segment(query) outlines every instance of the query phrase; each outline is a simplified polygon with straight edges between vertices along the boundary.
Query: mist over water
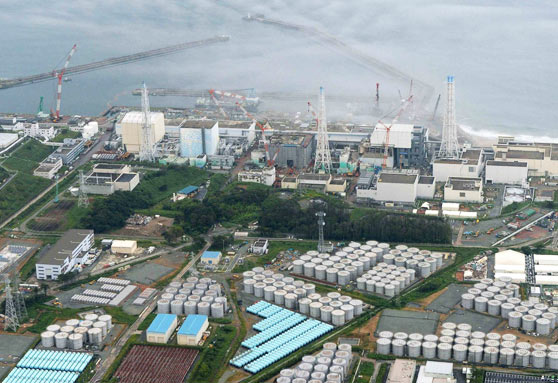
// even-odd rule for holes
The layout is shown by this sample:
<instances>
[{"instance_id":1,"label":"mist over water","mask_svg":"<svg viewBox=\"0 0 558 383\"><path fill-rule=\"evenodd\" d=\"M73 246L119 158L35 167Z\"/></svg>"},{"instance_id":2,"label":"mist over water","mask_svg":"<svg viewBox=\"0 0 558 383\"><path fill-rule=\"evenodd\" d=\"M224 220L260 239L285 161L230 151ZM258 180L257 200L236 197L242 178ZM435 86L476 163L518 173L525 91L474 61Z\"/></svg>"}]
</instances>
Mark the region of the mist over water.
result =
<instances>
[{"instance_id":1,"label":"mist over water","mask_svg":"<svg viewBox=\"0 0 558 383\"><path fill-rule=\"evenodd\" d=\"M406 96L408 85L362 65L302 33L241 20L246 13L262 13L267 17L314 27L333 35L346 43L431 85L436 89L434 97L417 113L428 114L433 110L436 95L443 91L445 75L455 75L458 122L485 136L501 133L557 139L558 103L555 90L558 79L558 7L555 1L456 1L437 0L399 1L361 0L357 1L285 0L178 1L136 0L130 2L96 1L32 1L18 2L0 0L0 77L14 77L49 71L59 66L74 42L80 45L70 65L76 65L153 48L225 34L232 36L229 42L188 50L172 55L74 76L72 82L63 83L62 114L98 114L110 104L139 105L139 99L129 94L145 80L150 87L218 88L254 88L261 91L280 91L298 93L317 93L320 86L324 86L327 94L352 94L373 97L375 82L380 82L382 99L387 109L397 99L399 91ZM46 110L53 106L55 86L54 81L0 91L0 112L37 112L40 95L44 96ZM328 116L342 118L359 113L343 103L328 108ZM184 106L189 101L181 98L151 97L151 105ZM289 111L305 111L306 103L288 105ZM355 118L373 121L373 117L364 115ZM264 105L264 109L274 109L274 105Z\"/></svg>"}]
</instances>

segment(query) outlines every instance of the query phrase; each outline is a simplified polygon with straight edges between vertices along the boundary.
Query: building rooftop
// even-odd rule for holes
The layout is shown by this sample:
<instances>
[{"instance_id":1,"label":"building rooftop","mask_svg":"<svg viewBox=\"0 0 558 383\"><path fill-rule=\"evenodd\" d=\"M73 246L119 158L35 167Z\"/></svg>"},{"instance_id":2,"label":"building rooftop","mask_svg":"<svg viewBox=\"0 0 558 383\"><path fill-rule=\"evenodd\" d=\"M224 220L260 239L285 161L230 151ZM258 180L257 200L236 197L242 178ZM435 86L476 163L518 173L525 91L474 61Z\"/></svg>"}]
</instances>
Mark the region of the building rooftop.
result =
<instances>
[{"instance_id":1,"label":"building rooftop","mask_svg":"<svg viewBox=\"0 0 558 383\"><path fill-rule=\"evenodd\" d=\"M202 328L205 323L208 319L206 315L193 314L189 314L186 319L178 331L178 335L185 335L196 336Z\"/></svg>"},{"instance_id":2,"label":"building rooftop","mask_svg":"<svg viewBox=\"0 0 558 383\"><path fill-rule=\"evenodd\" d=\"M119 175L121 176L117 178L116 182L129 182L134 179L137 175L137 173L123 173Z\"/></svg>"},{"instance_id":3,"label":"building rooftop","mask_svg":"<svg viewBox=\"0 0 558 383\"><path fill-rule=\"evenodd\" d=\"M116 170L123 169L129 165L123 164L112 164L104 163L94 164L94 169L105 170Z\"/></svg>"},{"instance_id":4,"label":"building rooftop","mask_svg":"<svg viewBox=\"0 0 558 383\"><path fill-rule=\"evenodd\" d=\"M187 195L195 192L199 189L198 188L197 186L190 185L178 191L178 194L182 194Z\"/></svg>"},{"instance_id":5,"label":"building rooftop","mask_svg":"<svg viewBox=\"0 0 558 383\"><path fill-rule=\"evenodd\" d=\"M516 167L526 167L529 165L525 162L520 162L516 161L510 162L505 161L489 160L491 161L487 161L487 165L492 166L497 166Z\"/></svg>"},{"instance_id":6,"label":"building rooftop","mask_svg":"<svg viewBox=\"0 0 558 383\"><path fill-rule=\"evenodd\" d=\"M253 245L255 247L264 247L268 242L268 240L264 239L259 239L255 241Z\"/></svg>"},{"instance_id":7,"label":"building rooftop","mask_svg":"<svg viewBox=\"0 0 558 383\"><path fill-rule=\"evenodd\" d=\"M417 179L417 175L415 174L390 173L381 173L378 180L378 183L382 183L405 184L411 184L415 183Z\"/></svg>"},{"instance_id":8,"label":"building rooftop","mask_svg":"<svg viewBox=\"0 0 558 383\"><path fill-rule=\"evenodd\" d=\"M282 182L295 183L296 183L297 180L296 177L284 177L282 180Z\"/></svg>"},{"instance_id":9,"label":"building rooftop","mask_svg":"<svg viewBox=\"0 0 558 383\"><path fill-rule=\"evenodd\" d=\"M193 129L198 128L204 128L209 129L216 125L218 121L208 120L186 120L181 123L180 127L183 128L188 128Z\"/></svg>"},{"instance_id":10,"label":"building rooftop","mask_svg":"<svg viewBox=\"0 0 558 383\"><path fill-rule=\"evenodd\" d=\"M419 179L418 183L421 184L433 184L435 181L435 177L431 176L420 176Z\"/></svg>"},{"instance_id":11,"label":"building rooftop","mask_svg":"<svg viewBox=\"0 0 558 383\"><path fill-rule=\"evenodd\" d=\"M411 148L412 144L412 140L414 125L410 124L393 124L390 129L389 140L390 146L397 148ZM387 130L384 124L378 123L370 137L370 143L373 147L379 145L384 146L386 141L386 134Z\"/></svg>"},{"instance_id":12,"label":"building rooftop","mask_svg":"<svg viewBox=\"0 0 558 383\"><path fill-rule=\"evenodd\" d=\"M305 174L300 174L298 177L299 180L318 181L326 181L330 179L332 175L328 174L319 174L307 173L303 173Z\"/></svg>"},{"instance_id":13,"label":"building rooftop","mask_svg":"<svg viewBox=\"0 0 558 383\"><path fill-rule=\"evenodd\" d=\"M506 152L497 151L496 158L504 158L504 153L507 160L508 159L525 159L544 160L544 153L540 151L526 150L509 150Z\"/></svg>"},{"instance_id":14,"label":"building rooftop","mask_svg":"<svg viewBox=\"0 0 558 383\"><path fill-rule=\"evenodd\" d=\"M416 367L416 360L396 359L389 371L389 374L387 379L387 383L412 383L414 378Z\"/></svg>"},{"instance_id":15,"label":"building rooftop","mask_svg":"<svg viewBox=\"0 0 558 383\"><path fill-rule=\"evenodd\" d=\"M155 318L149 327L148 326L147 332L158 333L165 334L167 331L177 319L177 316L173 314L157 314Z\"/></svg>"},{"instance_id":16,"label":"building rooftop","mask_svg":"<svg viewBox=\"0 0 558 383\"><path fill-rule=\"evenodd\" d=\"M121 121L121 123L127 123L142 124L145 122L145 118L143 112L141 111L129 111L131 112L127 112ZM162 117L164 118L164 114L161 112L151 112L150 114L151 124L152 124Z\"/></svg>"},{"instance_id":17,"label":"building rooftop","mask_svg":"<svg viewBox=\"0 0 558 383\"><path fill-rule=\"evenodd\" d=\"M337 185L342 185L346 183L346 180L342 178L335 178L330 181L330 184Z\"/></svg>"},{"instance_id":18,"label":"building rooftop","mask_svg":"<svg viewBox=\"0 0 558 383\"><path fill-rule=\"evenodd\" d=\"M426 364L425 369L425 373L428 374L446 375L449 377L453 376L453 365L454 364L445 362L427 361Z\"/></svg>"},{"instance_id":19,"label":"building rooftop","mask_svg":"<svg viewBox=\"0 0 558 383\"><path fill-rule=\"evenodd\" d=\"M66 232L49 250L45 252L37 262L38 264L58 265L62 265L65 259L71 256L72 252L88 235L93 234L93 230L71 229Z\"/></svg>"},{"instance_id":20,"label":"building rooftop","mask_svg":"<svg viewBox=\"0 0 558 383\"><path fill-rule=\"evenodd\" d=\"M312 134L276 134L270 137L269 136L269 141L273 144L278 145L293 146L297 146L302 145L300 146L306 147L312 142L313 136Z\"/></svg>"},{"instance_id":21,"label":"building rooftop","mask_svg":"<svg viewBox=\"0 0 558 383\"><path fill-rule=\"evenodd\" d=\"M483 149L466 149L462 154L461 158L463 159L474 160L478 160L481 154L482 150Z\"/></svg>"},{"instance_id":22,"label":"building rooftop","mask_svg":"<svg viewBox=\"0 0 558 383\"><path fill-rule=\"evenodd\" d=\"M221 252L219 251L205 251L202 255L202 257L200 258L216 259L220 256L221 256Z\"/></svg>"},{"instance_id":23,"label":"building rooftop","mask_svg":"<svg viewBox=\"0 0 558 383\"><path fill-rule=\"evenodd\" d=\"M478 178L454 177L449 177L447 181L446 186L451 185L453 190L461 190L466 191L475 190L479 190L482 184L482 179Z\"/></svg>"}]
</instances>

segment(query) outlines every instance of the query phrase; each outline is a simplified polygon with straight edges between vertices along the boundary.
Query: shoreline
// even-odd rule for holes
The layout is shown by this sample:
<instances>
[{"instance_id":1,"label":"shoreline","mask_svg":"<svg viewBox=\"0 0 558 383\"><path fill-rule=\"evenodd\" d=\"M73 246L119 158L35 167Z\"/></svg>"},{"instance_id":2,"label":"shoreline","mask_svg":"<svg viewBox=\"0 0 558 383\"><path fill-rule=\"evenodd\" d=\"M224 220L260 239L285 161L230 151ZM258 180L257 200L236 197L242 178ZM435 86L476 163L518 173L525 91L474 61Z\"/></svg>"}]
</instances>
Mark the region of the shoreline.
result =
<instances>
[{"instance_id":1,"label":"shoreline","mask_svg":"<svg viewBox=\"0 0 558 383\"><path fill-rule=\"evenodd\" d=\"M465 142L469 143L474 147L491 147L498 142L497 138L492 138L484 137L480 135L476 135L470 132L465 131L459 124L457 130L458 139L461 143Z\"/></svg>"}]
</instances>

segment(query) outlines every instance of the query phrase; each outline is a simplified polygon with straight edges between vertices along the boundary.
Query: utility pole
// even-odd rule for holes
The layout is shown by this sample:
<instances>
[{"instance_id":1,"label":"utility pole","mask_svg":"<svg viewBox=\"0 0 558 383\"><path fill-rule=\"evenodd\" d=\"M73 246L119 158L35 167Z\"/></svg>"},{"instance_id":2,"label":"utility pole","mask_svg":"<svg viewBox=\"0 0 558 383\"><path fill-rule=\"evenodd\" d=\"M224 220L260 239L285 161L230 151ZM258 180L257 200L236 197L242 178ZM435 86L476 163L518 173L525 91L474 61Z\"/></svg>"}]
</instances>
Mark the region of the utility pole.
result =
<instances>
[{"instance_id":1,"label":"utility pole","mask_svg":"<svg viewBox=\"0 0 558 383\"><path fill-rule=\"evenodd\" d=\"M6 331L9 330L16 332L19 326L19 319L17 313L16 307L12 293L10 283L9 275L5 273L4 277L5 287L5 296L6 294L5 303L5 324L4 328Z\"/></svg>"},{"instance_id":2,"label":"utility pole","mask_svg":"<svg viewBox=\"0 0 558 383\"><path fill-rule=\"evenodd\" d=\"M457 138L457 127L455 111L455 85L453 76L447 76L446 108L443 125L441 146L438 154L438 158L458 158L459 154L459 146Z\"/></svg>"},{"instance_id":3,"label":"utility pole","mask_svg":"<svg viewBox=\"0 0 558 383\"><path fill-rule=\"evenodd\" d=\"M326 215L326 213L322 211L320 211L315 214L318 218L319 238L318 246L318 250L320 253L325 252L324 231L325 221L324 219Z\"/></svg>"}]
</instances>

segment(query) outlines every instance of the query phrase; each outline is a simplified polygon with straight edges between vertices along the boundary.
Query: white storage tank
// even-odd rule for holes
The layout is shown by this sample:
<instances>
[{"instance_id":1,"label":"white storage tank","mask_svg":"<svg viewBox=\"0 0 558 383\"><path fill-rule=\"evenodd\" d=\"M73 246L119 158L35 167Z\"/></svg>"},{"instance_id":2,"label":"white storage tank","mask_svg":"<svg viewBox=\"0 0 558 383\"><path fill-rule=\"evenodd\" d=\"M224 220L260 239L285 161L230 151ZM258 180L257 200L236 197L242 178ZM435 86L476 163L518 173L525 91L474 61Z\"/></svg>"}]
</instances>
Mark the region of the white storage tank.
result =
<instances>
[{"instance_id":1,"label":"white storage tank","mask_svg":"<svg viewBox=\"0 0 558 383\"><path fill-rule=\"evenodd\" d=\"M254 284L254 295L259 298L263 298L264 296L264 290L263 290L266 286L266 284L262 282L258 282Z\"/></svg>"},{"instance_id":2,"label":"white storage tank","mask_svg":"<svg viewBox=\"0 0 558 383\"><path fill-rule=\"evenodd\" d=\"M483 359L483 348L477 345L473 345L468 348L468 361L474 363L481 363Z\"/></svg>"},{"instance_id":3,"label":"white storage tank","mask_svg":"<svg viewBox=\"0 0 558 383\"><path fill-rule=\"evenodd\" d=\"M69 334L65 332L60 332L55 334L55 344L56 348L62 349L67 347L67 341Z\"/></svg>"},{"instance_id":4,"label":"white storage tank","mask_svg":"<svg viewBox=\"0 0 558 383\"><path fill-rule=\"evenodd\" d=\"M346 312L343 310L332 310L330 316L331 314L331 320L332 324L336 326L340 326L344 325L347 320L346 317ZM321 308L325 310L326 307ZM323 315L323 310L322 313ZM327 318L327 313L326 316Z\"/></svg>"},{"instance_id":5,"label":"white storage tank","mask_svg":"<svg viewBox=\"0 0 558 383\"><path fill-rule=\"evenodd\" d=\"M326 276L327 282L333 283L337 283L338 275L338 269L336 268L331 267L326 270Z\"/></svg>"},{"instance_id":6,"label":"white storage tank","mask_svg":"<svg viewBox=\"0 0 558 383\"><path fill-rule=\"evenodd\" d=\"M522 316L523 316L520 312L514 311L513 311L508 314L508 326L511 328L517 328L521 327L522 320Z\"/></svg>"},{"instance_id":7,"label":"white storage tank","mask_svg":"<svg viewBox=\"0 0 558 383\"><path fill-rule=\"evenodd\" d=\"M522 317L522 323L521 327L524 331L531 332L535 330L535 327L536 317L532 315L527 314Z\"/></svg>"},{"instance_id":8,"label":"white storage tank","mask_svg":"<svg viewBox=\"0 0 558 383\"><path fill-rule=\"evenodd\" d=\"M395 287L394 285L390 283L391 284L385 284L384 289L384 295L386 295L388 297L394 297L395 295ZM378 284L375 285L378 286Z\"/></svg>"},{"instance_id":9,"label":"white storage tank","mask_svg":"<svg viewBox=\"0 0 558 383\"><path fill-rule=\"evenodd\" d=\"M502 303L500 307L500 314L504 319L508 319L508 316L510 312L514 311L514 305L508 302L504 302L506 303Z\"/></svg>"},{"instance_id":10,"label":"white storage tank","mask_svg":"<svg viewBox=\"0 0 558 383\"><path fill-rule=\"evenodd\" d=\"M437 350L437 343L427 341L422 343L422 356L427 359L432 359L436 358Z\"/></svg>"},{"instance_id":11,"label":"white storage tank","mask_svg":"<svg viewBox=\"0 0 558 383\"><path fill-rule=\"evenodd\" d=\"M549 335L551 331L550 322L548 319L544 318L539 318L537 319L536 320L536 332L540 335Z\"/></svg>"},{"instance_id":12,"label":"white storage tank","mask_svg":"<svg viewBox=\"0 0 558 383\"><path fill-rule=\"evenodd\" d=\"M530 363L530 351L525 349L517 349L515 352L515 359L514 364L517 366L524 367L528 367Z\"/></svg>"},{"instance_id":13,"label":"white storage tank","mask_svg":"<svg viewBox=\"0 0 558 383\"><path fill-rule=\"evenodd\" d=\"M515 352L513 349L509 348L502 348L500 351L500 364L509 366L513 365L515 357Z\"/></svg>"},{"instance_id":14,"label":"white storage tank","mask_svg":"<svg viewBox=\"0 0 558 383\"><path fill-rule=\"evenodd\" d=\"M106 322L105 322L98 321L93 323L93 328L97 328L101 330L103 339L106 336L108 331Z\"/></svg>"},{"instance_id":15,"label":"white storage tank","mask_svg":"<svg viewBox=\"0 0 558 383\"><path fill-rule=\"evenodd\" d=\"M312 302L310 305L310 316L317 319L321 317L321 309L323 306L324 305L320 302Z\"/></svg>"},{"instance_id":16,"label":"white storage tank","mask_svg":"<svg viewBox=\"0 0 558 383\"><path fill-rule=\"evenodd\" d=\"M220 303L212 303L210 308L211 316L212 317L216 318L220 318L224 317L224 309L222 304Z\"/></svg>"},{"instance_id":17,"label":"white storage tank","mask_svg":"<svg viewBox=\"0 0 558 383\"><path fill-rule=\"evenodd\" d=\"M274 300L274 294L277 289L276 287L272 286L266 286L264 289L264 299L267 301L273 302Z\"/></svg>"},{"instance_id":18,"label":"white storage tank","mask_svg":"<svg viewBox=\"0 0 558 383\"><path fill-rule=\"evenodd\" d=\"M442 360L450 360L452 355L452 345L448 343L441 343L437 345L438 353L438 358Z\"/></svg>"},{"instance_id":19,"label":"white storage tank","mask_svg":"<svg viewBox=\"0 0 558 383\"><path fill-rule=\"evenodd\" d=\"M348 304L344 305L341 305L340 310L343 311L344 313L344 321L349 321L353 319L354 317L354 308L352 305ZM339 310L335 310L338 311L340 311Z\"/></svg>"},{"instance_id":20,"label":"white storage tank","mask_svg":"<svg viewBox=\"0 0 558 383\"><path fill-rule=\"evenodd\" d=\"M63 326L60 328L60 332L64 332L70 334L68 333L73 333L75 327L71 326Z\"/></svg>"},{"instance_id":21,"label":"white storage tank","mask_svg":"<svg viewBox=\"0 0 558 383\"><path fill-rule=\"evenodd\" d=\"M84 341L83 340L83 335L74 333L75 334L70 334L68 337L68 346L70 349L77 350L82 349Z\"/></svg>"},{"instance_id":22,"label":"white storage tank","mask_svg":"<svg viewBox=\"0 0 558 383\"><path fill-rule=\"evenodd\" d=\"M179 300L174 300L170 302L171 309L171 313L177 315L182 315L183 313L183 302Z\"/></svg>"},{"instance_id":23,"label":"white storage tank","mask_svg":"<svg viewBox=\"0 0 558 383\"><path fill-rule=\"evenodd\" d=\"M488 312L489 315L498 316L500 315L501 302L497 300L490 300L487 302Z\"/></svg>"},{"instance_id":24,"label":"white storage tank","mask_svg":"<svg viewBox=\"0 0 558 383\"><path fill-rule=\"evenodd\" d=\"M558 352L554 351L553 352L549 352L547 356L548 358L548 368L552 369L553 370L558 370Z\"/></svg>"},{"instance_id":25,"label":"white storage tank","mask_svg":"<svg viewBox=\"0 0 558 383\"><path fill-rule=\"evenodd\" d=\"M362 290L366 290L366 279L362 277L360 277L356 279L357 289Z\"/></svg>"},{"instance_id":26,"label":"white storage tank","mask_svg":"<svg viewBox=\"0 0 558 383\"><path fill-rule=\"evenodd\" d=\"M484 348L484 362L490 364L497 364L499 359L499 352L498 348L489 346Z\"/></svg>"},{"instance_id":27,"label":"white storage tank","mask_svg":"<svg viewBox=\"0 0 558 383\"><path fill-rule=\"evenodd\" d=\"M41 333L41 345L44 347L54 347L55 343L55 333L51 331L45 331Z\"/></svg>"},{"instance_id":28,"label":"white storage tank","mask_svg":"<svg viewBox=\"0 0 558 383\"><path fill-rule=\"evenodd\" d=\"M534 351L531 353L532 357L532 364L534 368L545 368L546 364L546 352L536 350L538 351Z\"/></svg>"},{"instance_id":29,"label":"white storage tank","mask_svg":"<svg viewBox=\"0 0 558 383\"><path fill-rule=\"evenodd\" d=\"M349 284L350 280L350 275L349 271L344 270L340 270L337 274L338 284L343 286Z\"/></svg>"},{"instance_id":30,"label":"white storage tank","mask_svg":"<svg viewBox=\"0 0 558 383\"><path fill-rule=\"evenodd\" d=\"M314 272L316 265L316 264L312 262L308 262L306 263L305 263L303 268L304 276L309 277L314 277L315 273Z\"/></svg>"},{"instance_id":31,"label":"white storage tank","mask_svg":"<svg viewBox=\"0 0 558 383\"><path fill-rule=\"evenodd\" d=\"M278 305L284 305L285 303L285 297L287 294L288 293L284 290L276 290L274 293L274 303Z\"/></svg>"},{"instance_id":32,"label":"white storage tank","mask_svg":"<svg viewBox=\"0 0 558 383\"><path fill-rule=\"evenodd\" d=\"M404 356L405 352L406 341L401 339L394 339L391 344L392 350L392 354L396 356L400 357Z\"/></svg>"},{"instance_id":33,"label":"white storage tank","mask_svg":"<svg viewBox=\"0 0 558 383\"><path fill-rule=\"evenodd\" d=\"M298 260L294 260L292 264L293 264L293 270L292 268L293 273L298 274L303 274L303 270L305 263L305 261L301 259L296 259Z\"/></svg>"},{"instance_id":34,"label":"white storage tank","mask_svg":"<svg viewBox=\"0 0 558 383\"><path fill-rule=\"evenodd\" d=\"M77 327L79 326L79 320L77 319L68 319L70 320L66 320L65 323L66 326Z\"/></svg>"},{"instance_id":35,"label":"white storage tank","mask_svg":"<svg viewBox=\"0 0 558 383\"><path fill-rule=\"evenodd\" d=\"M322 306L320 309L320 317L321 321L325 322L330 323L332 319L332 317L331 315L334 310L332 307L328 306Z\"/></svg>"},{"instance_id":36,"label":"white storage tank","mask_svg":"<svg viewBox=\"0 0 558 383\"><path fill-rule=\"evenodd\" d=\"M407 348L407 353L409 357L414 358L419 358L421 354L421 342L416 340L410 340L406 342Z\"/></svg>"},{"instance_id":37,"label":"white storage tank","mask_svg":"<svg viewBox=\"0 0 558 383\"><path fill-rule=\"evenodd\" d=\"M49 332L58 333L60 330L60 326L56 324L52 324L54 325L49 325L46 329L46 331L51 331Z\"/></svg>"},{"instance_id":38,"label":"white storage tank","mask_svg":"<svg viewBox=\"0 0 558 383\"><path fill-rule=\"evenodd\" d=\"M475 311L481 312L485 312L487 311L487 307L488 299L484 297L480 296L477 296L474 300L474 305Z\"/></svg>"},{"instance_id":39,"label":"white storage tank","mask_svg":"<svg viewBox=\"0 0 558 383\"><path fill-rule=\"evenodd\" d=\"M101 328L97 328L93 327L94 328L89 329L87 333L88 335L88 339L90 344L100 346L102 343L103 337Z\"/></svg>"},{"instance_id":40,"label":"white storage tank","mask_svg":"<svg viewBox=\"0 0 558 383\"><path fill-rule=\"evenodd\" d=\"M326 278L326 273L327 267L326 265L320 264L315 267L315 278L321 280L325 280Z\"/></svg>"},{"instance_id":41,"label":"white storage tank","mask_svg":"<svg viewBox=\"0 0 558 383\"><path fill-rule=\"evenodd\" d=\"M197 302L191 301L187 301L183 303L183 308L185 316L186 315L196 314L197 312Z\"/></svg>"},{"instance_id":42,"label":"white storage tank","mask_svg":"<svg viewBox=\"0 0 558 383\"><path fill-rule=\"evenodd\" d=\"M553 329L556 327L556 314L550 312L546 312L542 314L542 318L548 319L550 323L550 328Z\"/></svg>"},{"instance_id":43,"label":"white storage tank","mask_svg":"<svg viewBox=\"0 0 558 383\"><path fill-rule=\"evenodd\" d=\"M468 348L466 345L462 344L455 344L453 347L453 359L454 359L460 362L467 360L467 352Z\"/></svg>"},{"instance_id":44,"label":"white storage tank","mask_svg":"<svg viewBox=\"0 0 558 383\"><path fill-rule=\"evenodd\" d=\"M474 303L475 295L467 293L461 295L461 304L463 308L468 309L473 309L474 307Z\"/></svg>"},{"instance_id":45,"label":"white storage tank","mask_svg":"<svg viewBox=\"0 0 558 383\"><path fill-rule=\"evenodd\" d=\"M383 355L389 355L391 352L391 339L383 338L379 338L376 343L377 353Z\"/></svg>"}]
</instances>

